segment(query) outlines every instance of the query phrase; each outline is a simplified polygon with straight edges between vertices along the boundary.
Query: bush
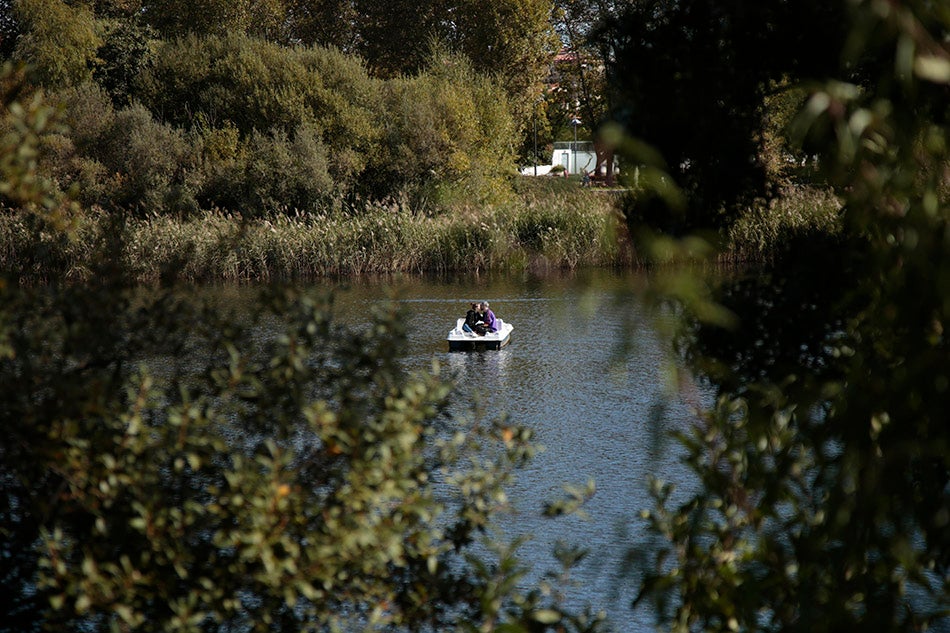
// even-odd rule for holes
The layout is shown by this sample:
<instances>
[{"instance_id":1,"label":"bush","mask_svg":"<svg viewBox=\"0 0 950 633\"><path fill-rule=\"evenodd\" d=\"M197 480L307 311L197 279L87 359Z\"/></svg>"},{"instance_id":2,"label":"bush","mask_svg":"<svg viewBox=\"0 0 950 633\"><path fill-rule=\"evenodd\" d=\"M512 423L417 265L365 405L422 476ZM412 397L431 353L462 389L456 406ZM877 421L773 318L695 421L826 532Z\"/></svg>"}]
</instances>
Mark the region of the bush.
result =
<instances>
[{"instance_id":1,"label":"bush","mask_svg":"<svg viewBox=\"0 0 950 633\"><path fill-rule=\"evenodd\" d=\"M117 206L140 210L157 210L174 209L181 205L188 205L190 200L182 199L180 187L184 182L185 173L194 162L192 147L181 132L169 126L156 121L144 107L138 104L134 104L128 108L117 112L111 126L103 132L97 158L111 171L119 176L119 186L113 201Z\"/></svg>"},{"instance_id":2,"label":"bush","mask_svg":"<svg viewBox=\"0 0 950 633\"><path fill-rule=\"evenodd\" d=\"M114 125L116 113L109 95L96 84L92 82L85 82L77 86L61 90L50 95L51 99L61 104L63 109L62 121L69 129L69 133L78 151L86 155L94 156L99 149L103 138Z\"/></svg>"},{"instance_id":3,"label":"bush","mask_svg":"<svg viewBox=\"0 0 950 633\"><path fill-rule=\"evenodd\" d=\"M52 97L64 105L63 120L67 128L63 141L54 141L50 136L46 145L49 150L43 169L56 177L63 187L76 186L78 199L85 204L119 209L161 211L185 211L194 209L195 152L181 131L158 121L139 103L120 110L113 109L111 98L95 84L88 82L56 93Z\"/></svg>"},{"instance_id":4,"label":"bush","mask_svg":"<svg viewBox=\"0 0 950 633\"><path fill-rule=\"evenodd\" d=\"M153 52L149 41L155 34L150 28L135 21L122 21L107 26L104 38L104 42L98 51L99 64L93 73L96 80L110 96L116 107L124 107L130 105L136 82L144 69L150 65Z\"/></svg>"},{"instance_id":5,"label":"bush","mask_svg":"<svg viewBox=\"0 0 950 633\"><path fill-rule=\"evenodd\" d=\"M14 55L15 60L29 65L31 80L42 86L55 89L79 84L91 78L96 52L101 42L96 32L95 20L91 10L86 5L44 0L19 0L4 4L4 13L12 12L22 31Z\"/></svg>"},{"instance_id":6,"label":"bush","mask_svg":"<svg viewBox=\"0 0 950 633\"><path fill-rule=\"evenodd\" d=\"M768 204L763 203L746 211L727 229L724 259L741 262L770 260L796 238L807 235L832 235L840 231L840 219L841 203L833 193L825 189L803 186L788 186L782 189L782 195Z\"/></svg>"},{"instance_id":7,"label":"bush","mask_svg":"<svg viewBox=\"0 0 950 633\"><path fill-rule=\"evenodd\" d=\"M388 115L383 102L383 82L370 77L364 64L359 58L331 49L313 47L292 49L294 55L312 78L309 83L313 89L308 98L308 103L323 134L323 143L328 149L329 171L338 188L349 189L357 187L367 165L376 159L379 154L385 119Z\"/></svg>"},{"instance_id":8,"label":"bush","mask_svg":"<svg viewBox=\"0 0 950 633\"><path fill-rule=\"evenodd\" d=\"M297 129L291 138L278 130L267 136L256 132L250 137L248 157L245 167L244 184L252 207L246 210L251 214L256 209L258 213L284 209L311 211L320 208L322 203L331 198L333 183L328 173L326 152L318 130L312 125L304 125Z\"/></svg>"},{"instance_id":9,"label":"bush","mask_svg":"<svg viewBox=\"0 0 950 633\"><path fill-rule=\"evenodd\" d=\"M289 48L238 35L223 37L198 37L192 35L173 42L166 42L159 48L153 65L143 78L140 99L154 112L162 112L169 122L188 129L198 122L215 126L234 125L245 138L253 131L281 130L289 134L301 124L317 123L326 134L324 141L331 146L364 148L375 135L376 116L383 116L377 94L377 82L369 77L364 66L357 59L320 48Z\"/></svg>"},{"instance_id":10,"label":"bush","mask_svg":"<svg viewBox=\"0 0 950 633\"><path fill-rule=\"evenodd\" d=\"M269 199L267 207L308 208L325 201L333 191L342 194L362 185L365 167L380 154L380 118L388 115L380 99L379 82L370 78L360 60L321 48L287 48L240 36L202 38L190 36L161 48L154 65L143 80L143 100L153 112L165 112L170 122L182 128L195 130L204 140L214 130L236 130L238 148L218 166L214 154L205 154L205 170L210 180L204 186L203 198L235 210L248 210L247 194L254 200ZM294 153L298 158L292 170L298 175L294 199L275 200L274 190L255 192L243 188L255 180L249 156L261 149L284 154L284 166ZM315 159L314 182L305 186L301 180L306 171L299 160ZM302 201L316 190L319 194L303 205ZM285 152L277 147L288 143L293 146ZM226 190L232 187L241 192L239 196ZM255 209L257 215L266 209Z\"/></svg>"},{"instance_id":11,"label":"bush","mask_svg":"<svg viewBox=\"0 0 950 633\"><path fill-rule=\"evenodd\" d=\"M514 169L510 143L514 129L504 93L487 78L477 75L464 58L448 55L435 55L426 72L416 77L390 81L386 87L386 134L379 159L370 177L374 193L403 189L408 191L413 206L438 209L458 205L461 200L472 206L479 206L504 200L509 190L505 177Z\"/></svg>"},{"instance_id":12,"label":"bush","mask_svg":"<svg viewBox=\"0 0 950 633\"><path fill-rule=\"evenodd\" d=\"M449 208L474 208L505 202L510 194L507 178L513 168L511 143L514 127L504 92L489 79L474 72L466 59L436 51L428 70L415 77L383 81L371 78L360 60L337 51L305 47L287 48L238 34L224 37L189 35L172 42L162 42L144 58L140 32L116 33L114 68L100 75L120 102L132 97L132 105L116 110L109 94L89 81L57 93L64 105L74 151L61 151L59 163L48 168L65 182L81 184L80 198L87 204L162 212L192 212L202 205L259 217L276 210L335 210L358 198L384 202L402 201L415 211L436 212ZM145 69L134 83L123 72L127 65Z\"/></svg>"}]
</instances>

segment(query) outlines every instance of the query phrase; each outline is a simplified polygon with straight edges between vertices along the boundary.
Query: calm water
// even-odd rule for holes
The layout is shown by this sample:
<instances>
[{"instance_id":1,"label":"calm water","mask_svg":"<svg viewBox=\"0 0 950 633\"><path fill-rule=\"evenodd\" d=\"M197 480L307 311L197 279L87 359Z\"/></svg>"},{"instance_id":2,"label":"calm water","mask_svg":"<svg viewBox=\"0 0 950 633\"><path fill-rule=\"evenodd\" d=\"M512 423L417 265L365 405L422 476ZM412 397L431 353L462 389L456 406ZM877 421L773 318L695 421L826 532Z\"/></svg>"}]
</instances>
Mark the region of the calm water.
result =
<instances>
[{"instance_id":1,"label":"calm water","mask_svg":"<svg viewBox=\"0 0 950 633\"><path fill-rule=\"evenodd\" d=\"M649 474L688 486L689 478L664 433L692 421L691 405L668 388L670 355L632 289L645 283L641 277L598 272L563 278L510 278L440 281L413 279L387 283L356 284L340 293L337 302L342 317L359 322L368 303L385 297L384 287L394 288L412 321L410 367L427 368L434 356L457 377L463 403L479 402L490 415L506 412L514 423L531 427L544 450L520 476L512 493L514 512L503 524L507 536L529 533L534 537L520 552L535 567L535 575L556 567L551 551L558 538L590 549L590 556L572 578L577 582L568 602L573 605L590 603L607 612L617 631L644 630L653 622L646 613L633 614L628 607L637 581L628 574L618 578L618 564L630 548L646 544L638 511L652 506L646 488ZM472 300L489 300L497 316L515 325L511 344L500 351L448 353L445 337ZM582 484L593 478L597 492L586 508L589 518L544 519L539 516L544 501L556 498L566 483ZM633 344L628 353L618 357L618 345L627 335ZM690 397L693 404L705 397L695 391Z\"/></svg>"}]
</instances>

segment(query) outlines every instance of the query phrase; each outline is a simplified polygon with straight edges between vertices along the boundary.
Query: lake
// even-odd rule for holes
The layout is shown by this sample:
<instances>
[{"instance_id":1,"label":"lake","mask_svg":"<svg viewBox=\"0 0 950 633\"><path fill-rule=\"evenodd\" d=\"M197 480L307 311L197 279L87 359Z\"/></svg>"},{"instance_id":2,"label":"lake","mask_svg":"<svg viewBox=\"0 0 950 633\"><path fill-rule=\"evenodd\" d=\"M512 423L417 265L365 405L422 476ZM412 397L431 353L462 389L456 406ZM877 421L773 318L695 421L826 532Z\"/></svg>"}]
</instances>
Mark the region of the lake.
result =
<instances>
[{"instance_id":1,"label":"lake","mask_svg":"<svg viewBox=\"0 0 950 633\"><path fill-rule=\"evenodd\" d=\"M502 525L506 535L533 534L533 538L521 551L522 557L535 568L532 578L556 566L551 551L558 538L588 548L590 554L573 577L577 584L569 593L569 605L589 604L606 611L617 630L648 629L653 620L648 613L633 614L629 608L638 581L632 576L617 577L619 563L630 549L646 545L640 510L653 507L647 489L649 475L688 486L690 477L678 460L677 447L666 439L666 432L692 423L694 406L709 404L709 391L693 390L687 399L670 387L672 358L666 341L644 309L635 290L648 282L641 274L592 271L567 275L438 279L410 278L386 282L353 282L338 293L336 307L341 318L357 323L365 319L367 303L384 299L387 289L394 289L412 324L409 329L410 353L406 361L410 369L426 369L434 356L457 378L462 406L479 403L489 415L509 414L512 422L533 429L543 450L520 475L512 492L513 513ZM500 351L448 352L446 336L471 301L488 300L497 316L515 325L511 343ZM556 499L565 484L584 484L593 478L597 491L585 508L589 518L544 519L540 515L544 501ZM625 340L631 344L624 354L619 346Z\"/></svg>"}]
</instances>

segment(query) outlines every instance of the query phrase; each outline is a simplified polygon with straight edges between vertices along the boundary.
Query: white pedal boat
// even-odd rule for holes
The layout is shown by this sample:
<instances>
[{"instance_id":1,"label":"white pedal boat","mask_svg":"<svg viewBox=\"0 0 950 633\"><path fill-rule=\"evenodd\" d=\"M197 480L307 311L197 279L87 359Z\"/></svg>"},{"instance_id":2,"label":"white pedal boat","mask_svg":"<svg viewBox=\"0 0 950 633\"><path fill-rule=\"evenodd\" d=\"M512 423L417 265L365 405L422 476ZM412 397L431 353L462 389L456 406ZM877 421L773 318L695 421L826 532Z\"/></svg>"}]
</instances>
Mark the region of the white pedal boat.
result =
<instances>
[{"instance_id":1,"label":"white pedal boat","mask_svg":"<svg viewBox=\"0 0 950 633\"><path fill-rule=\"evenodd\" d=\"M459 318L455 327L448 334L449 351L470 351L499 350L510 342L511 334L513 329L512 325L500 319L496 319L498 326L498 331L483 336L463 330L464 318Z\"/></svg>"}]
</instances>

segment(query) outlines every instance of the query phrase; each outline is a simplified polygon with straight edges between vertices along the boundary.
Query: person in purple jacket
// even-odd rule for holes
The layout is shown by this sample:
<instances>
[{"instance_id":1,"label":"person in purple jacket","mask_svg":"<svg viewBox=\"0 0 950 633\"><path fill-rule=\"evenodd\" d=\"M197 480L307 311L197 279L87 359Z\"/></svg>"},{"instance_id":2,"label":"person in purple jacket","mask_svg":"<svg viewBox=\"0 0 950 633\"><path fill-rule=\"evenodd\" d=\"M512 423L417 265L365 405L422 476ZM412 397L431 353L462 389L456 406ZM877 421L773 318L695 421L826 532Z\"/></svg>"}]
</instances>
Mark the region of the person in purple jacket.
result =
<instances>
[{"instance_id":1,"label":"person in purple jacket","mask_svg":"<svg viewBox=\"0 0 950 633\"><path fill-rule=\"evenodd\" d=\"M485 323L489 332L498 332L498 326L496 318L487 301L482 301L480 305L481 311L483 315L483 320Z\"/></svg>"}]
</instances>

